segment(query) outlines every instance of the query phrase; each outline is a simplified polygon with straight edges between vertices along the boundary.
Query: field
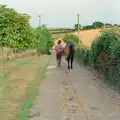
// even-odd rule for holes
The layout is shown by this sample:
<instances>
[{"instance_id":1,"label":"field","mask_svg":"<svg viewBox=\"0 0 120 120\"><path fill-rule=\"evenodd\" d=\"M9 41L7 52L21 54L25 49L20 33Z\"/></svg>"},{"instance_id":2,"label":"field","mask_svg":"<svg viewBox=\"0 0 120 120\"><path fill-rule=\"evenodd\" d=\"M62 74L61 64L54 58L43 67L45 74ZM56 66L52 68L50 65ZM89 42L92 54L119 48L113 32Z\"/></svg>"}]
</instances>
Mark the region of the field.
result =
<instances>
[{"instance_id":1,"label":"field","mask_svg":"<svg viewBox=\"0 0 120 120\"><path fill-rule=\"evenodd\" d=\"M53 36L53 39L55 39L63 37L67 34L70 34L74 32L76 30L74 29L64 28L60 28L56 29L54 28L52 29L52 28L48 30L52 33Z\"/></svg>"},{"instance_id":2,"label":"field","mask_svg":"<svg viewBox=\"0 0 120 120\"><path fill-rule=\"evenodd\" d=\"M96 37L100 36L100 31L103 30L107 30L112 29L116 31L120 30L120 28L118 27L114 27L112 28L107 28L99 29L85 30L80 31L79 36L80 40L82 41L84 46L88 48L89 47L90 47L93 41L94 39L95 41ZM78 32L74 32L73 34L78 36Z\"/></svg>"},{"instance_id":3,"label":"field","mask_svg":"<svg viewBox=\"0 0 120 120\"><path fill-rule=\"evenodd\" d=\"M66 34L69 34L67 33L61 33L57 34L52 34L53 39L56 39L64 37Z\"/></svg>"},{"instance_id":4,"label":"field","mask_svg":"<svg viewBox=\"0 0 120 120\"><path fill-rule=\"evenodd\" d=\"M82 41L84 46L86 47L90 47L93 41L96 37L100 35L100 29L96 29L94 30L86 30L80 31L79 37L81 41ZM78 37L78 32L71 32L73 33L69 32L71 33L65 33L53 34L53 38L56 40L55 44L57 41L57 40L62 39L65 35L72 34L77 35Z\"/></svg>"},{"instance_id":5,"label":"field","mask_svg":"<svg viewBox=\"0 0 120 120\"><path fill-rule=\"evenodd\" d=\"M93 41L96 37L100 35L100 29L96 29L94 30L86 30L80 31L79 37L81 41L82 41L84 46L86 47L90 47ZM78 35L78 32L75 32L72 34L77 35Z\"/></svg>"},{"instance_id":6,"label":"field","mask_svg":"<svg viewBox=\"0 0 120 120\"><path fill-rule=\"evenodd\" d=\"M96 37L98 37L100 34L101 29L93 29L91 30L81 30L79 34L79 38L82 42L84 46L88 48L89 47L90 47L94 39L95 41ZM65 33L53 34L53 38L56 39L62 38L66 35L71 34L77 35L78 37L78 32L77 31L75 32ZM117 28L112 28L115 29ZM107 27L106 29L108 29Z\"/></svg>"}]
</instances>

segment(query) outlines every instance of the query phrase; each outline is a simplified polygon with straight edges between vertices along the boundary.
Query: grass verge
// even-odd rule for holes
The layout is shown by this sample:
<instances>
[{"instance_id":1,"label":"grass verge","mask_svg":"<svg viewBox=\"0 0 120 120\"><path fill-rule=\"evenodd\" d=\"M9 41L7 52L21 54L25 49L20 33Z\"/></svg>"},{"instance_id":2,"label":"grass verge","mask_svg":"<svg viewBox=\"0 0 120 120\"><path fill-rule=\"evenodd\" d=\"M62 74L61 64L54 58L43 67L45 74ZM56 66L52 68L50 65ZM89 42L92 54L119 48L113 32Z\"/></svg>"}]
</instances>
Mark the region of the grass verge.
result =
<instances>
[{"instance_id":1,"label":"grass verge","mask_svg":"<svg viewBox=\"0 0 120 120\"><path fill-rule=\"evenodd\" d=\"M17 59L19 60L14 60L10 61L11 64L15 64L17 68L18 67L21 67L25 65L26 64L30 63L31 62L26 60L26 62L24 59Z\"/></svg>"},{"instance_id":2,"label":"grass verge","mask_svg":"<svg viewBox=\"0 0 120 120\"><path fill-rule=\"evenodd\" d=\"M49 62L50 58L51 57L47 56L46 60L43 62L41 64L38 71L37 70L37 75L35 81L34 79L28 89L28 93L27 97L24 102L22 106L21 107L20 113L19 114L17 120L28 120L30 117L31 119L30 110L34 104L35 98L37 95L38 90L40 86L41 81L44 79L44 75L46 70L46 68Z\"/></svg>"}]
</instances>

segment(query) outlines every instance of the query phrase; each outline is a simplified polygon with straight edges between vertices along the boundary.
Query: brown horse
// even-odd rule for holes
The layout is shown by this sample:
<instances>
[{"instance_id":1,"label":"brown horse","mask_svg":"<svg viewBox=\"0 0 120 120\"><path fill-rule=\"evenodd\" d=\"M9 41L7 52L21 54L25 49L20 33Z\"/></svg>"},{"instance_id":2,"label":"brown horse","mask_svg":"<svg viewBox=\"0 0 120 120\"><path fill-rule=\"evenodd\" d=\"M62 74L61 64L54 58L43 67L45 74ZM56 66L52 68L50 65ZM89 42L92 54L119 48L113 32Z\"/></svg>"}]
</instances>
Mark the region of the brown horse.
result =
<instances>
[{"instance_id":1,"label":"brown horse","mask_svg":"<svg viewBox=\"0 0 120 120\"><path fill-rule=\"evenodd\" d=\"M68 63L68 69L71 69L69 68L73 69L73 62L76 49L75 46L73 44L66 44L65 48L64 49L64 53L66 54L67 58L66 59ZM71 48L71 45L74 46L74 47ZM69 62L71 62L71 67L69 63Z\"/></svg>"}]
</instances>

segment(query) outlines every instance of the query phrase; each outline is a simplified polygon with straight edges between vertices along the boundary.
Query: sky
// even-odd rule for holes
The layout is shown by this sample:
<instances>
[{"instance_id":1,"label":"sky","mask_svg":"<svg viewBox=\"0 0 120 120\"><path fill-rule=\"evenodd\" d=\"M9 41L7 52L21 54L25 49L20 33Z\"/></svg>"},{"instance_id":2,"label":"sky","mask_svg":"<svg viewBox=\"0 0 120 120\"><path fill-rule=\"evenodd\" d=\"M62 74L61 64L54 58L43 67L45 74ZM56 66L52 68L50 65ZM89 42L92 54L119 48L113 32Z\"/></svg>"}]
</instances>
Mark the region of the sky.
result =
<instances>
[{"instance_id":1,"label":"sky","mask_svg":"<svg viewBox=\"0 0 120 120\"><path fill-rule=\"evenodd\" d=\"M81 25L89 25L93 23L95 21L100 21L106 23L116 24L120 24L120 0L0 0L0 4L4 4L11 8L13 8L19 12L22 13L26 13L30 15L31 16L31 20L30 22L33 27L35 27L39 25L38 15L42 15L42 24L46 24L49 27L54 28L58 27L59 28L65 27L63 28L72 28L77 22L77 15L79 12L80 16L80 21Z\"/></svg>"}]
</instances>

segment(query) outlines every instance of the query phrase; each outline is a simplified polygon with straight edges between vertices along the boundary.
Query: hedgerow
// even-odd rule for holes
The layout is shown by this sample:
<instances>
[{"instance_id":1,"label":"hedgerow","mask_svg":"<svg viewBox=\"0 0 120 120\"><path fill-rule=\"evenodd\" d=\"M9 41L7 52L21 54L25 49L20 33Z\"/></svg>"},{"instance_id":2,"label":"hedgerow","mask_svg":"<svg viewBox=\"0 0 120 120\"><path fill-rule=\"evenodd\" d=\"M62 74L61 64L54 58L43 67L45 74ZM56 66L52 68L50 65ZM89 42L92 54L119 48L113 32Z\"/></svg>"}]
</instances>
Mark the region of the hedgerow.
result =
<instances>
[{"instance_id":1,"label":"hedgerow","mask_svg":"<svg viewBox=\"0 0 120 120\"><path fill-rule=\"evenodd\" d=\"M66 35L63 39L65 43L73 43L77 46L80 45L78 44L82 42L78 40L80 39L75 35L71 35L73 34L69 35Z\"/></svg>"},{"instance_id":2,"label":"hedgerow","mask_svg":"<svg viewBox=\"0 0 120 120\"><path fill-rule=\"evenodd\" d=\"M83 47L84 48L79 48L77 51L77 58L81 61L86 65L92 66L93 67L100 72L105 76L107 82L111 85L120 86L120 41L119 30L115 30L111 29L113 30L106 30L102 31L100 36L94 40L91 46L91 48L87 49Z\"/></svg>"}]
</instances>

